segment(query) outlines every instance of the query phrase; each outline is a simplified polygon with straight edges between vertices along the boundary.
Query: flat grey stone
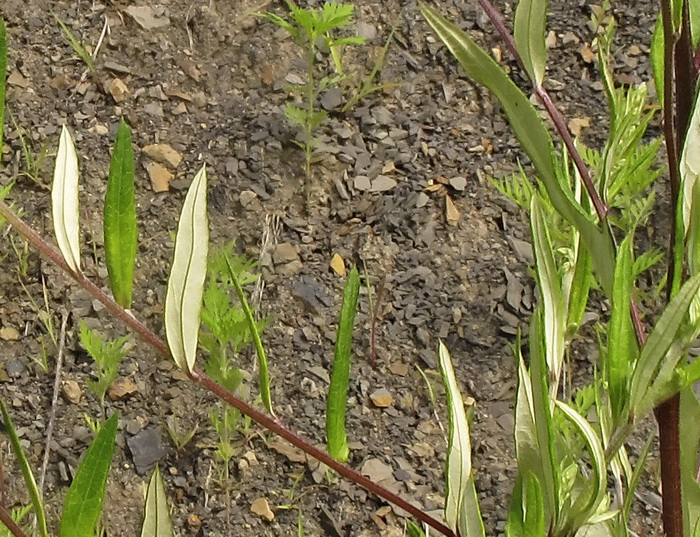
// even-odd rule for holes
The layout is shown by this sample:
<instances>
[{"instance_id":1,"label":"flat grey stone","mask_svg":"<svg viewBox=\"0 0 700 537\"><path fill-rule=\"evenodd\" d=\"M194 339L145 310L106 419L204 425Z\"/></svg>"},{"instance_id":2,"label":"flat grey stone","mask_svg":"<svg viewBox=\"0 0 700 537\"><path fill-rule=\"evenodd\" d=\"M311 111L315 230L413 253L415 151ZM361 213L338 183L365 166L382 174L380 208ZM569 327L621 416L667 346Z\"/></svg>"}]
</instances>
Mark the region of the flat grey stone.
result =
<instances>
[{"instance_id":1,"label":"flat grey stone","mask_svg":"<svg viewBox=\"0 0 700 537\"><path fill-rule=\"evenodd\" d=\"M143 474L149 472L153 467L165 454L161 441L160 432L160 428L140 431L137 435L127 439L127 444L132 455L132 459L138 473Z\"/></svg>"}]
</instances>

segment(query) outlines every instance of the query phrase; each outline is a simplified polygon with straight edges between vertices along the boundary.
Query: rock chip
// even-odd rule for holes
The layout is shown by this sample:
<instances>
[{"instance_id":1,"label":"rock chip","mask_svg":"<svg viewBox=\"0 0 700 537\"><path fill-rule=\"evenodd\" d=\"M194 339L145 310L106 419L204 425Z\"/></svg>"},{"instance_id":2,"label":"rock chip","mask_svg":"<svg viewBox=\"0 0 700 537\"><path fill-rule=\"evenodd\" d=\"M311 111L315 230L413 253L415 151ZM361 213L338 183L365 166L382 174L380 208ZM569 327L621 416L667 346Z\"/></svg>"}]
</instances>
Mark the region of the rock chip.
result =
<instances>
[{"instance_id":1,"label":"rock chip","mask_svg":"<svg viewBox=\"0 0 700 537\"><path fill-rule=\"evenodd\" d=\"M287 242L276 245L272 253L273 262L277 265L280 264L288 263L299 260L299 255L295 246L290 243Z\"/></svg>"},{"instance_id":2,"label":"rock chip","mask_svg":"<svg viewBox=\"0 0 700 537\"><path fill-rule=\"evenodd\" d=\"M182 159L182 155L169 145L165 144L154 144L143 147L143 151L150 159L174 169L179 165Z\"/></svg>"},{"instance_id":3,"label":"rock chip","mask_svg":"<svg viewBox=\"0 0 700 537\"><path fill-rule=\"evenodd\" d=\"M79 404L82 397L82 391L78 383L74 380L65 380L62 385L62 393L65 399L69 402L73 404Z\"/></svg>"},{"instance_id":4,"label":"rock chip","mask_svg":"<svg viewBox=\"0 0 700 537\"><path fill-rule=\"evenodd\" d=\"M164 166L154 162L146 164L146 167L154 192L165 192L170 190L170 183L174 175Z\"/></svg>"},{"instance_id":5,"label":"rock chip","mask_svg":"<svg viewBox=\"0 0 700 537\"><path fill-rule=\"evenodd\" d=\"M252 502L251 507L251 512L270 522L276 517L270 508L268 500L265 498L259 498Z\"/></svg>"},{"instance_id":6,"label":"rock chip","mask_svg":"<svg viewBox=\"0 0 700 537\"><path fill-rule=\"evenodd\" d=\"M370 398L374 405L379 408L387 408L393 405L394 399L391 393L385 388L381 388L376 390L370 394Z\"/></svg>"},{"instance_id":7,"label":"rock chip","mask_svg":"<svg viewBox=\"0 0 700 537\"><path fill-rule=\"evenodd\" d=\"M132 455L132 459L138 473L143 474L150 471L155 464L163 457L165 453L162 446L160 435L160 428L143 430L136 435L127 439L127 444Z\"/></svg>"}]
</instances>

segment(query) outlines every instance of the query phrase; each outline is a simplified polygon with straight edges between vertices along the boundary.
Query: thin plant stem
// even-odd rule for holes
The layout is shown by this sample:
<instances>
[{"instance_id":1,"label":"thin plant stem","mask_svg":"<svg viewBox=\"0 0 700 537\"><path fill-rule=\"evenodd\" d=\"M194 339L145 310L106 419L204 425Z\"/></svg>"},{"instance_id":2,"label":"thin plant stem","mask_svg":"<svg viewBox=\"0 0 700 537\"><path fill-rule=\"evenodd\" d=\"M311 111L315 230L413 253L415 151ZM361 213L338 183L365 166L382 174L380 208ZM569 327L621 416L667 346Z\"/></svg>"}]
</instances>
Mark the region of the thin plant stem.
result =
<instances>
[{"instance_id":1,"label":"thin plant stem","mask_svg":"<svg viewBox=\"0 0 700 537\"><path fill-rule=\"evenodd\" d=\"M367 478L351 468L334 460L330 456L282 425L279 420L258 410L225 389L200 371L189 372L189 378L207 389L224 401L272 432L280 436L312 457L318 460L345 477L378 496L410 513L418 519L447 537L457 537L447 526L392 492ZM56 264L61 268L96 299L102 303L114 316L123 322L133 331L142 337L147 343L166 356L171 356L168 346L160 337L118 304L82 273L71 270L55 247L48 243L10 209L4 201L0 200L0 214L33 246L45 257ZM18 537L25 537L22 532Z\"/></svg>"},{"instance_id":2,"label":"thin plant stem","mask_svg":"<svg viewBox=\"0 0 700 537\"><path fill-rule=\"evenodd\" d=\"M17 523L13 520L11 516L1 504L0 506L0 520L15 537L28 537Z\"/></svg>"},{"instance_id":3,"label":"thin plant stem","mask_svg":"<svg viewBox=\"0 0 700 537\"><path fill-rule=\"evenodd\" d=\"M543 87L532 80L536 96L545 109L572 158L587 191L598 217L601 221L607 216L608 208L599 195L594 185L587 167L575 145L573 139L561 113L556 107L548 93ZM519 64L523 72L527 73L520 55L517 49L513 35L507 28L501 15L489 0L478 0L480 5L500 35L509 51Z\"/></svg>"},{"instance_id":4,"label":"thin plant stem","mask_svg":"<svg viewBox=\"0 0 700 537\"><path fill-rule=\"evenodd\" d=\"M51 445L55 423L56 413L61 384L61 376L65 345L67 323L69 315L63 310L55 369L55 376L53 390L52 401L48 424L46 432L46 442L39 480L39 493L43 500L45 480L48 467L51 450Z\"/></svg>"}]
</instances>

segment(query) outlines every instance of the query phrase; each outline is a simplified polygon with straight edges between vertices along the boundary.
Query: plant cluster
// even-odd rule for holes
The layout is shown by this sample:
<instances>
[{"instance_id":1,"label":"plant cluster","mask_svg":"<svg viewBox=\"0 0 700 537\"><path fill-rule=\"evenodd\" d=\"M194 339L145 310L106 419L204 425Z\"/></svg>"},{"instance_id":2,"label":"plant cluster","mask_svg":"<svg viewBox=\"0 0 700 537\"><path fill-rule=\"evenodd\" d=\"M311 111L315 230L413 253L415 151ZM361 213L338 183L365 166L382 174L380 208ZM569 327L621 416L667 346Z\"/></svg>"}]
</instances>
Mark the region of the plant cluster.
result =
<instances>
[{"instance_id":1,"label":"plant cluster","mask_svg":"<svg viewBox=\"0 0 700 537\"><path fill-rule=\"evenodd\" d=\"M610 132L604 147L597 151L574 140L544 86L546 67L546 1L520 0L516 7L512 34L489 0L478 0L511 53L518 62L553 129L548 128L531 99L471 37L427 4L419 4L423 16L471 78L495 96L531 163L530 169L496 185L528 211L539 296L530 324L527 346L518 338L514 346L517 386L514 434L518 471L505 528L506 536L627 536L634 498L652 442L633 458L625 445L639 422L654 410L660 429L664 531L668 537L696 536L700 527L700 485L697 479L700 403L690 386L700 378L700 361L689 361L688 350L700 333L700 166L697 149L700 136L700 106L688 96L695 94L698 68L692 58L700 40L700 1L664 0L652 47L652 60L664 123L664 137L673 208L667 254L636 245L636 230L655 208L651 185L663 175L657 163L662 142L645 138L654 109L647 111L645 87L616 88L609 65L614 25L603 24L597 39L598 59L610 116ZM410 536L421 537L428 527L449 537L485 536L472 465L469 421L447 347L438 343L439 364L446 393L449 422L444 523L342 463L349 454L344 418L354 319L360 284L356 268L349 272L343 297L326 419L328 454L287 428L274 416L267 359L259 332L265 323L256 319L242 288L255 279L250 262L233 255L231 245L208 261L207 168L199 169L185 197L177 232L165 304L166 343L129 312L137 236L134 209L133 158L128 128L122 121L115 142L104 209L105 257L109 271L110 297L81 270L77 154L67 127L61 132L51 193L54 228L58 251L0 200L0 213L28 243L65 272L149 345L171 358L188 378L216 395L223 404L211 420L220 437L220 459L228 463L238 411L342 475L410 513L425 526L407 522ZM118 415L114 413L96 428L95 438L84 456L63 504L59 536L94 535L100 531L100 515L117 433ZM609 304L610 314L599 326L599 361L594 381L570 394L563 394L566 361L595 287ZM304 15L290 2L297 26L267 15L287 30L314 37L307 45L315 54L319 38L331 49L339 44L327 34L353 12L337 6L327 14ZM163 482L156 467L147 491L142 537L173 536ZM666 305L657 317L642 318L637 289L639 274L665 257L668 277L657 285L667 293ZM49 535L42 499L5 404L0 401L2 419L29 493L39 536ZM84 331L82 340L97 362L96 394L102 400L123 351L124 342L104 342ZM250 341L255 345L262 411L240 397L241 374L231 357ZM27 536L26 508L9 514L0 504L0 520L14 537ZM2 117L6 60L5 27L0 20L0 121ZM307 89L304 127L313 126L315 92ZM204 372L195 367L200 346L208 356Z\"/></svg>"}]
</instances>

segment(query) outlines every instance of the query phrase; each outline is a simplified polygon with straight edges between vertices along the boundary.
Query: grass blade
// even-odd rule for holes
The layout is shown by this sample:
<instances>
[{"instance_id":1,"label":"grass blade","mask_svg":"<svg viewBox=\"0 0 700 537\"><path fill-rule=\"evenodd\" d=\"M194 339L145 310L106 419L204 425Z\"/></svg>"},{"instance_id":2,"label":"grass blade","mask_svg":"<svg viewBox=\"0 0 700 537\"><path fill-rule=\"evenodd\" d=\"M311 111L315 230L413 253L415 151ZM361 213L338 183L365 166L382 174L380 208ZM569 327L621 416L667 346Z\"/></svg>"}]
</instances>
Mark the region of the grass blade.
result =
<instances>
[{"instance_id":1,"label":"grass blade","mask_svg":"<svg viewBox=\"0 0 700 537\"><path fill-rule=\"evenodd\" d=\"M271 392L268 363L266 354L252 309L247 300L241 284L237 276L236 272L231 265L228 256L224 255L224 259L228 268L229 275L236 291L240 303L246 317L247 323L256 348L256 353L258 357L259 379L261 398L265 407L270 414L274 415L271 397Z\"/></svg>"},{"instance_id":2,"label":"grass blade","mask_svg":"<svg viewBox=\"0 0 700 537\"><path fill-rule=\"evenodd\" d=\"M200 321L200 314L207 269L207 258L209 237L206 194L207 190L206 168L203 166L195 176L186 196L179 221L173 263L167 289L165 303L165 327L168 345L176 364L184 371L191 372L195 364Z\"/></svg>"},{"instance_id":3,"label":"grass blade","mask_svg":"<svg viewBox=\"0 0 700 537\"><path fill-rule=\"evenodd\" d=\"M439 362L446 393L449 419L449 432L447 456L446 481L445 522L457 534L473 537L485 536L485 530L479 507L474 481L471 457L470 427L448 349L440 340L438 350Z\"/></svg>"},{"instance_id":4,"label":"grass blade","mask_svg":"<svg viewBox=\"0 0 700 537\"><path fill-rule=\"evenodd\" d=\"M525 95L494 60L464 32L444 18L434 8L420 2L420 10L427 21L470 77L477 83L488 89L498 100L518 140L533 164L556 210L570 223L578 229L585 244L591 254L602 286L607 295L611 294L615 254L613 241L609 228L599 229L589 216L574 199L570 188L558 180L552 155L554 154L552 139L536 110Z\"/></svg>"},{"instance_id":5,"label":"grass blade","mask_svg":"<svg viewBox=\"0 0 700 537\"><path fill-rule=\"evenodd\" d=\"M174 537L174 533L172 521L170 517L165 488L162 476L157 465L156 466L149 481L146 495L144 519L141 533L141 537Z\"/></svg>"},{"instance_id":6,"label":"grass blade","mask_svg":"<svg viewBox=\"0 0 700 537\"><path fill-rule=\"evenodd\" d=\"M547 0L520 0L516 9L514 23L514 37L517 49L522 59L526 71L536 86L541 86L546 66L546 46L545 41Z\"/></svg>"},{"instance_id":7,"label":"grass blade","mask_svg":"<svg viewBox=\"0 0 700 537\"><path fill-rule=\"evenodd\" d=\"M327 402L326 421L326 428L328 452L335 459L341 462L345 462L349 455L349 451L345 426L345 415L350 371L353 330L360 285L359 272L354 266L349 273L346 282L340 314L332 373Z\"/></svg>"},{"instance_id":8,"label":"grass blade","mask_svg":"<svg viewBox=\"0 0 700 537\"><path fill-rule=\"evenodd\" d=\"M119 414L115 413L101 426L95 438L85 454L67 494L64 502L59 531L59 537L94 537L96 527L101 515L107 480L114 452Z\"/></svg>"},{"instance_id":9,"label":"grass blade","mask_svg":"<svg viewBox=\"0 0 700 537\"><path fill-rule=\"evenodd\" d=\"M64 124L61 132L54 173L52 192L52 211L54 228L59 248L66 262L74 272L80 272L79 223L78 183L79 176L78 167L78 160L73 140L68 130Z\"/></svg>"},{"instance_id":10,"label":"grass blade","mask_svg":"<svg viewBox=\"0 0 700 537\"><path fill-rule=\"evenodd\" d=\"M38 532L41 537L48 537L48 531L43 502L27 458L22 448L15 428L4 401L0 398L0 411L2 415L2 420L9 438L11 447L14 454L20 467L25 485L27 489L37 521Z\"/></svg>"},{"instance_id":11,"label":"grass blade","mask_svg":"<svg viewBox=\"0 0 700 537\"><path fill-rule=\"evenodd\" d=\"M133 276L137 245L137 233L134 191L134 159L129 128L122 118L119 124L113 151L105 198L104 213L104 240L106 260L111 289L117 303L125 308L129 308L132 300Z\"/></svg>"},{"instance_id":12,"label":"grass blade","mask_svg":"<svg viewBox=\"0 0 700 537\"><path fill-rule=\"evenodd\" d=\"M6 84L7 60L7 43L6 26L4 20L0 16L0 149L3 145L4 119ZM1 160L0 162L0 168L2 165Z\"/></svg>"}]
</instances>

